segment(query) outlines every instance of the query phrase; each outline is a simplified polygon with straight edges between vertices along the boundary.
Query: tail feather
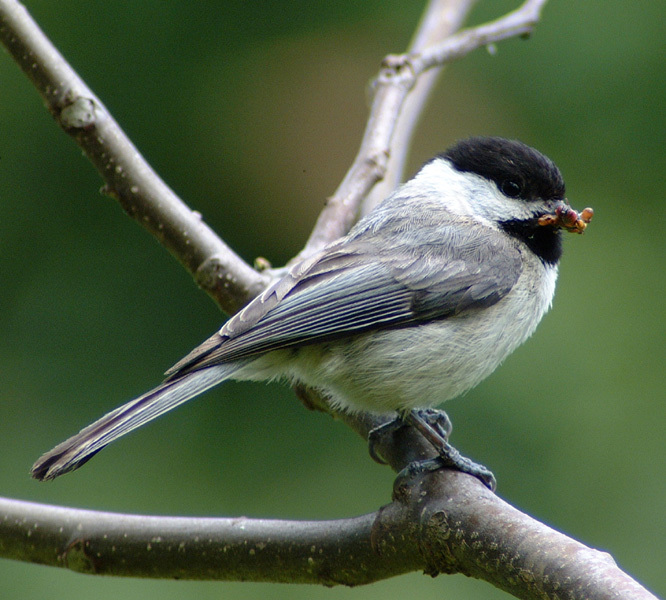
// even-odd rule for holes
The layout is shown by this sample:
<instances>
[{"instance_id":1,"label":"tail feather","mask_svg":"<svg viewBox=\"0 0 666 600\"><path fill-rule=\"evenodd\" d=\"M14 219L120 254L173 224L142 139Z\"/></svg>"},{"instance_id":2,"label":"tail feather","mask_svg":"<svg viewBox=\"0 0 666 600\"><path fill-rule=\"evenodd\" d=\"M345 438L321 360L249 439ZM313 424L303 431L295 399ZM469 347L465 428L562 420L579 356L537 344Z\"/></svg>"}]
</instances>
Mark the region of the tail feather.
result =
<instances>
[{"instance_id":1,"label":"tail feather","mask_svg":"<svg viewBox=\"0 0 666 600\"><path fill-rule=\"evenodd\" d=\"M165 381L154 389L107 414L42 456L34 465L31 470L32 477L45 482L80 467L105 446L122 436L173 409L230 377L240 365L232 363L219 365L188 373L181 377Z\"/></svg>"}]
</instances>

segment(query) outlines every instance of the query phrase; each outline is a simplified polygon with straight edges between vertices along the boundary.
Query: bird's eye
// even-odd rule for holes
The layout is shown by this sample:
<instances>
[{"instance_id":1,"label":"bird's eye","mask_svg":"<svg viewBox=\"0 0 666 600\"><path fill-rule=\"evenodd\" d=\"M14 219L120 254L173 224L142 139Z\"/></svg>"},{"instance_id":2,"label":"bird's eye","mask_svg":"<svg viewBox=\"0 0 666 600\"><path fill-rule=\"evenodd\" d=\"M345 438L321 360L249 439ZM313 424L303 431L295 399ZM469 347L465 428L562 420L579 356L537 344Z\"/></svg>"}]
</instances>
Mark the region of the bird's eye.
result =
<instances>
[{"instance_id":1,"label":"bird's eye","mask_svg":"<svg viewBox=\"0 0 666 600\"><path fill-rule=\"evenodd\" d=\"M522 186L517 181L511 180L504 180L501 185L501 191L507 196L513 198L517 197L521 194L522 190Z\"/></svg>"}]
</instances>

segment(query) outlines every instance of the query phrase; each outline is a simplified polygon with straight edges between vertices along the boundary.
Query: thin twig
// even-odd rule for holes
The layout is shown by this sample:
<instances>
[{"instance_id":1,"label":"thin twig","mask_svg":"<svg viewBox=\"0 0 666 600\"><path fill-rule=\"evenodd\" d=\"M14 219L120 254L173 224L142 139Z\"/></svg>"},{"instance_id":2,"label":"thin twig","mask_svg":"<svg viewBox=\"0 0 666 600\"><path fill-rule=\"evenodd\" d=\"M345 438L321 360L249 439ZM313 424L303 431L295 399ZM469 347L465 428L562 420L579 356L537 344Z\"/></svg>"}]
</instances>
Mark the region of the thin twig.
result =
<instances>
[{"instance_id":1,"label":"thin twig","mask_svg":"<svg viewBox=\"0 0 666 600\"><path fill-rule=\"evenodd\" d=\"M539 21L543 9L548 0L527 0L519 8L497 20L459 33L445 40L441 44L432 46L421 52L406 58L414 75L417 76L428 69L455 61L465 56L476 49L511 38L521 36L529 36ZM398 60L398 64L405 61Z\"/></svg>"},{"instance_id":2,"label":"thin twig","mask_svg":"<svg viewBox=\"0 0 666 600\"><path fill-rule=\"evenodd\" d=\"M529 35L533 29L547 0L527 0L517 10L493 22L463 31L417 53L387 56L384 60L382 69L374 85L374 98L362 143L354 162L342 182L321 213L305 246L293 262L309 255L346 233L357 217L361 203L375 184L385 176L389 156L394 149L393 140L398 117L408 96L421 76L428 70L457 60L477 49L512 37Z\"/></svg>"}]
</instances>

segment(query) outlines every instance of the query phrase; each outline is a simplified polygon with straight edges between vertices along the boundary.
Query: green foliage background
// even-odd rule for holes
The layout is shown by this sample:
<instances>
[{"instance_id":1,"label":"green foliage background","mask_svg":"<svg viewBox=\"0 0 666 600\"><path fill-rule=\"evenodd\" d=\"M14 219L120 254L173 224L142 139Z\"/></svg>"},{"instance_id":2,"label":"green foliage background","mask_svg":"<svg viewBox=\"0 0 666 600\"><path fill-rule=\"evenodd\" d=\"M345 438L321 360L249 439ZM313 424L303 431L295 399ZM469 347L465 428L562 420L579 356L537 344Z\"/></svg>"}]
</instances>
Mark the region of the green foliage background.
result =
<instances>
[{"instance_id":1,"label":"green foliage background","mask_svg":"<svg viewBox=\"0 0 666 600\"><path fill-rule=\"evenodd\" d=\"M461 136L485 133L519 138L549 154L563 170L574 207L594 206L596 217L586 236L568 238L555 305L534 337L483 385L447 406L455 425L454 444L493 469L499 480L499 493L510 502L585 543L611 552L620 565L657 593L665 594L666 472L664 378L664 98L666 91L663 44L666 4L659 0L629 3L618 0L551 1L532 40L502 43L495 58L482 50L448 69L415 143L411 169ZM227 385L107 449L81 471L47 485L31 481L26 473L36 457L106 411L159 382L162 371L216 329L224 318L168 253L123 214L115 203L97 193L101 181L73 143L54 125L31 86L6 54L1 54L0 73L0 494L56 504L135 513L335 519L371 511L389 500L392 472L371 462L363 442L330 418L305 411L289 390L277 385ZM256 2L33 0L26 3L42 27L106 104L159 174L244 257L266 256L277 266L299 250L326 196L333 191L355 154L366 116L365 88L385 53L403 51L419 17L422 3L379 0L360 2ZM355 590L299 586L102 579L4 560L0 565L0 597L5 599L208 598L506 598L503 592L464 577L427 578L417 573ZM481 1L472 20L498 16L518 2Z\"/></svg>"}]
</instances>

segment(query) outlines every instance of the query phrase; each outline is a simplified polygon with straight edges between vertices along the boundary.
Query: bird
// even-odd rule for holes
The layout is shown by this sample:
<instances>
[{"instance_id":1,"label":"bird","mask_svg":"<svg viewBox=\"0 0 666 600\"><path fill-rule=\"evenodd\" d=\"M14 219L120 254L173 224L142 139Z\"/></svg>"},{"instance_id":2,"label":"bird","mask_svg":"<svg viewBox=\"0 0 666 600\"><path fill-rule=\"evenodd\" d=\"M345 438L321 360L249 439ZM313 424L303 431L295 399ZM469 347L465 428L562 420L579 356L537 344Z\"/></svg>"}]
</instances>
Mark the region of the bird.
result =
<instances>
[{"instance_id":1,"label":"bird","mask_svg":"<svg viewBox=\"0 0 666 600\"><path fill-rule=\"evenodd\" d=\"M419 412L467 392L493 372L505 358L531 335L552 304L562 246L562 232L583 233L594 212L589 207L578 213L568 204L562 173L548 157L520 141L491 136L465 138L425 163L419 171L352 227L348 234L296 264L207 339L167 371L162 384L119 407L40 457L30 472L37 480L50 480L80 467L108 444L226 380L283 381L312 388L325 395L334 410L398 415L397 421L420 420ZM469 464L449 459L449 464L480 477L490 488L489 478Z\"/></svg>"}]
</instances>

